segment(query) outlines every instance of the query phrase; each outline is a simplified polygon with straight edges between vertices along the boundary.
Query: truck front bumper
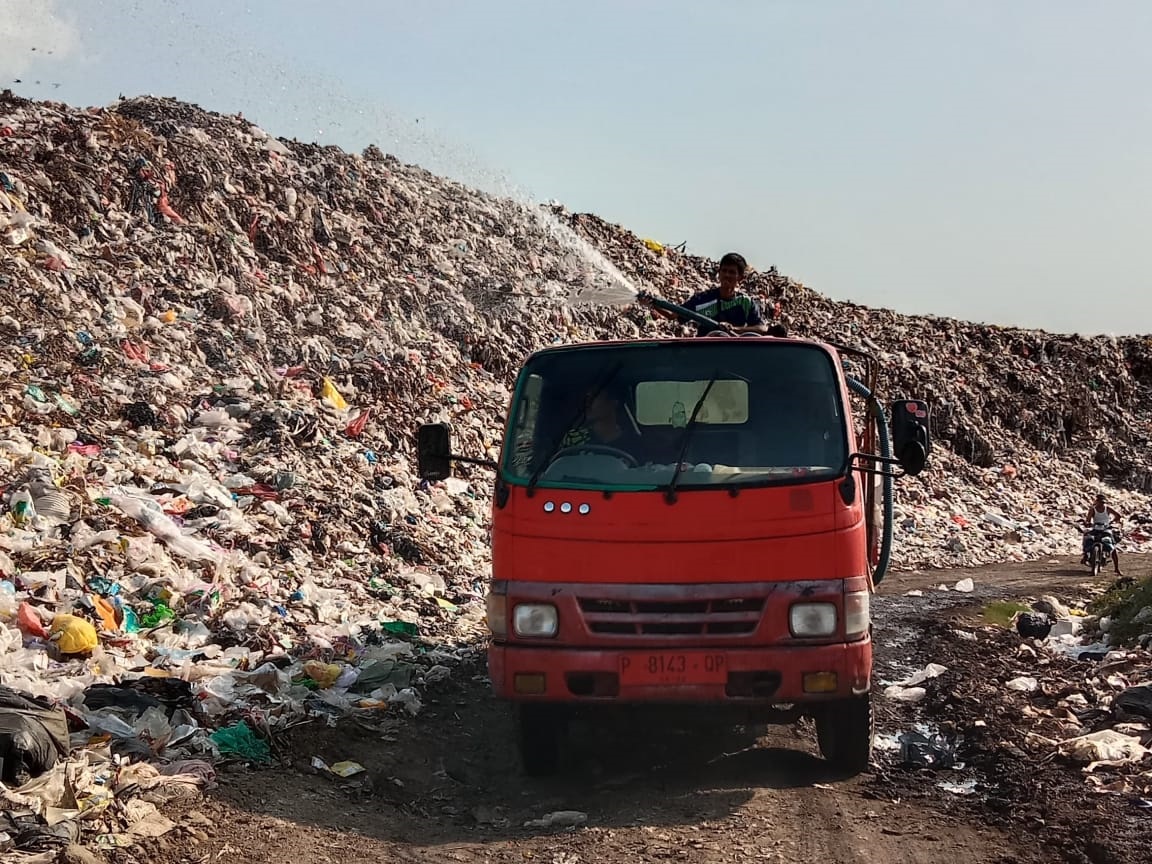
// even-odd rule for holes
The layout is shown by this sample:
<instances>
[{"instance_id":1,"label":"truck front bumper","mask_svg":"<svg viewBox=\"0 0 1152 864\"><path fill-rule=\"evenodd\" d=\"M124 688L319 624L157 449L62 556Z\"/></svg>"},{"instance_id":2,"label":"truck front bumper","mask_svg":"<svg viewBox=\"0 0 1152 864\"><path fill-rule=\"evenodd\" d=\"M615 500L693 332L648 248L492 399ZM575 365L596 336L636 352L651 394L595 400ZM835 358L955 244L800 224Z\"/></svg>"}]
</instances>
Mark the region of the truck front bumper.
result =
<instances>
[{"instance_id":1,"label":"truck front bumper","mask_svg":"<svg viewBox=\"0 0 1152 864\"><path fill-rule=\"evenodd\" d=\"M872 649L870 637L849 643L742 648L670 649L592 649L569 647L546 648L493 642L488 649L489 673L496 696L509 700L559 702L674 702L772 705L827 701L865 694L871 687Z\"/></svg>"}]
</instances>

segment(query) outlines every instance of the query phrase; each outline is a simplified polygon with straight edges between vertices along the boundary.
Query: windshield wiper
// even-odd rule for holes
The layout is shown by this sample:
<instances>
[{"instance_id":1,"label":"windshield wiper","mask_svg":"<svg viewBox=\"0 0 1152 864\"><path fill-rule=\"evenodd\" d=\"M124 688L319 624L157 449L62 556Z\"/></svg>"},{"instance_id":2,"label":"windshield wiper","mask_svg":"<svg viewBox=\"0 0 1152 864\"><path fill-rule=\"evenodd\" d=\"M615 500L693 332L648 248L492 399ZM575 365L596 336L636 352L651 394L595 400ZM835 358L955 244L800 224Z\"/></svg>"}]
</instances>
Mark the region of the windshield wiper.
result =
<instances>
[{"instance_id":1,"label":"windshield wiper","mask_svg":"<svg viewBox=\"0 0 1152 864\"><path fill-rule=\"evenodd\" d=\"M526 487L528 495L531 496L540 477L550 464L561 449L566 436L585 420L590 403L613 381L623 365L623 361L618 361L611 369L607 375L593 390L589 392L574 415L558 436L545 457L533 472Z\"/></svg>"},{"instance_id":2,"label":"windshield wiper","mask_svg":"<svg viewBox=\"0 0 1152 864\"><path fill-rule=\"evenodd\" d=\"M696 427L698 415L701 410L708 395L721 374L721 370L717 369L714 373L694 407L681 438L677 462L671 479L666 492L666 499L669 504L676 503L676 486L678 479L682 472L683 466L691 436Z\"/></svg>"}]
</instances>

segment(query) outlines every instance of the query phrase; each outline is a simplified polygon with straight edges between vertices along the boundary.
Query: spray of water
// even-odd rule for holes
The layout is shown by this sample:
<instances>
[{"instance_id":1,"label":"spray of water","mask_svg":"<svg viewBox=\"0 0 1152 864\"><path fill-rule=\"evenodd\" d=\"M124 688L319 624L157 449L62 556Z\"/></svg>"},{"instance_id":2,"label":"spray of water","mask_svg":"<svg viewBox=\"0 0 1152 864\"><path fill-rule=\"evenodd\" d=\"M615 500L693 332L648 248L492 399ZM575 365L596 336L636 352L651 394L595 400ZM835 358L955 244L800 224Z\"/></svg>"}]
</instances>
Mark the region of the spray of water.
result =
<instances>
[{"instance_id":1,"label":"spray of water","mask_svg":"<svg viewBox=\"0 0 1152 864\"><path fill-rule=\"evenodd\" d=\"M638 292L634 286L604 254L551 213L538 206L529 205L526 209L549 236L561 247L567 249L574 271L573 275L565 280L567 284L563 300L573 305L589 305L594 304L615 305L628 304L635 300Z\"/></svg>"},{"instance_id":2,"label":"spray of water","mask_svg":"<svg viewBox=\"0 0 1152 864\"><path fill-rule=\"evenodd\" d=\"M115 26L115 19L131 17L133 30L155 25L157 40L143 40L140 51L151 51L154 44L165 44L162 68L188 88L190 82L203 81L202 70L208 66L231 73L230 79L245 82L244 94L252 94L251 104L236 104L237 92L220 93L215 86L195 85L213 109L241 111L274 132L347 146L371 141L398 157L493 195L510 200L522 215L564 252L559 276L534 288L540 295L569 304L628 304L638 295L634 286L606 256L562 221L502 171L492 168L475 154L449 141L428 123L404 118L379 104L349 95L345 87L314 70L304 70L284 56L272 57L255 48L239 27L245 18L231 9L205 24L189 15L183 0L126 0L101 5L102 22L91 24L91 29ZM164 35L180 31L180 43L173 45ZM134 68L140 68L143 58L137 58Z\"/></svg>"}]
</instances>

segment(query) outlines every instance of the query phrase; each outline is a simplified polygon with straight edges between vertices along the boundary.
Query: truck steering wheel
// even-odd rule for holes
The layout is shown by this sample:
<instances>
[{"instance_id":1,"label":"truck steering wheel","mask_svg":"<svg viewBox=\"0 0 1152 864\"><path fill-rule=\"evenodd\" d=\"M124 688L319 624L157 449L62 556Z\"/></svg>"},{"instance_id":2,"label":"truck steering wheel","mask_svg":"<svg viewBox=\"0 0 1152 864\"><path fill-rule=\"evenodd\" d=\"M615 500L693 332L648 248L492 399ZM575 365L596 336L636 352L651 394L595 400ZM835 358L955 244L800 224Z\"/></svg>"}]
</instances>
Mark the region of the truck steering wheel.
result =
<instances>
[{"instance_id":1,"label":"truck steering wheel","mask_svg":"<svg viewBox=\"0 0 1152 864\"><path fill-rule=\"evenodd\" d=\"M567 454L586 452L594 452L617 457L626 460L630 467L639 467L639 462L635 457L625 451L607 445L591 444L579 444L564 448L554 455L552 462Z\"/></svg>"}]
</instances>

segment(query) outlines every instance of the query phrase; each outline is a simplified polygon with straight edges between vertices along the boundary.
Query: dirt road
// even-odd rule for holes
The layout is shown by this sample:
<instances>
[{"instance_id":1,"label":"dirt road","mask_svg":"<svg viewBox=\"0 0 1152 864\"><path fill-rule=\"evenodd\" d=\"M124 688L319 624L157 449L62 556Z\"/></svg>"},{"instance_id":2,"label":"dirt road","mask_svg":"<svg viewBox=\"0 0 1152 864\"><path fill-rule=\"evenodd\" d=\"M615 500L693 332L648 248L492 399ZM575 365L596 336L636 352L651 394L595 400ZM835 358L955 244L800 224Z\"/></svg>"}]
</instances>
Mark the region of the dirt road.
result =
<instances>
[{"instance_id":1,"label":"dirt road","mask_svg":"<svg viewBox=\"0 0 1152 864\"><path fill-rule=\"evenodd\" d=\"M758 740L742 729L725 735L705 726L678 730L629 716L574 730L571 765L564 777L544 782L524 779L516 765L510 714L491 700L480 665L430 696L419 718L384 730L345 723L331 730L318 723L293 731L285 744L291 764L256 772L240 767L221 773L221 785L182 819L186 827L136 852L135 860L179 862L233 861L317 864L321 862L546 862L550 864L639 861L747 862L752 861L900 864L1067 861L1121 864L1138 861L1152 836L1146 811L1136 814L1120 796L1092 795L1076 771L1053 766L1038 785L999 777L994 741L970 756L982 766L982 793L958 796L938 787L939 776L898 769L892 755L879 750L871 772L847 782L831 777L816 754L811 726L777 727ZM960 678L980 675L979 662L951 643L944 621L963 621L992 598L1054 592L1071 597L1088 574L1066 563L947 572L894 574L875 602L878 680L893 679L930 658L952 666ZM370 770L355 781L330 781L308 768L313 755L328 761L357 760ZM891 735L909 728L909 708L879 700L879 733ZM530 821L564 809L587 813L587 826L573 829L523 827ZM970 576L978 587L973 595L931 590ZM1042 848L1039 836L1063 838L1063 848ZM1147 562L1130 562L1134 576L1150 568ZM924 589L924 597L904 597L913 588Z\"/></svg>"}]
</instances>

